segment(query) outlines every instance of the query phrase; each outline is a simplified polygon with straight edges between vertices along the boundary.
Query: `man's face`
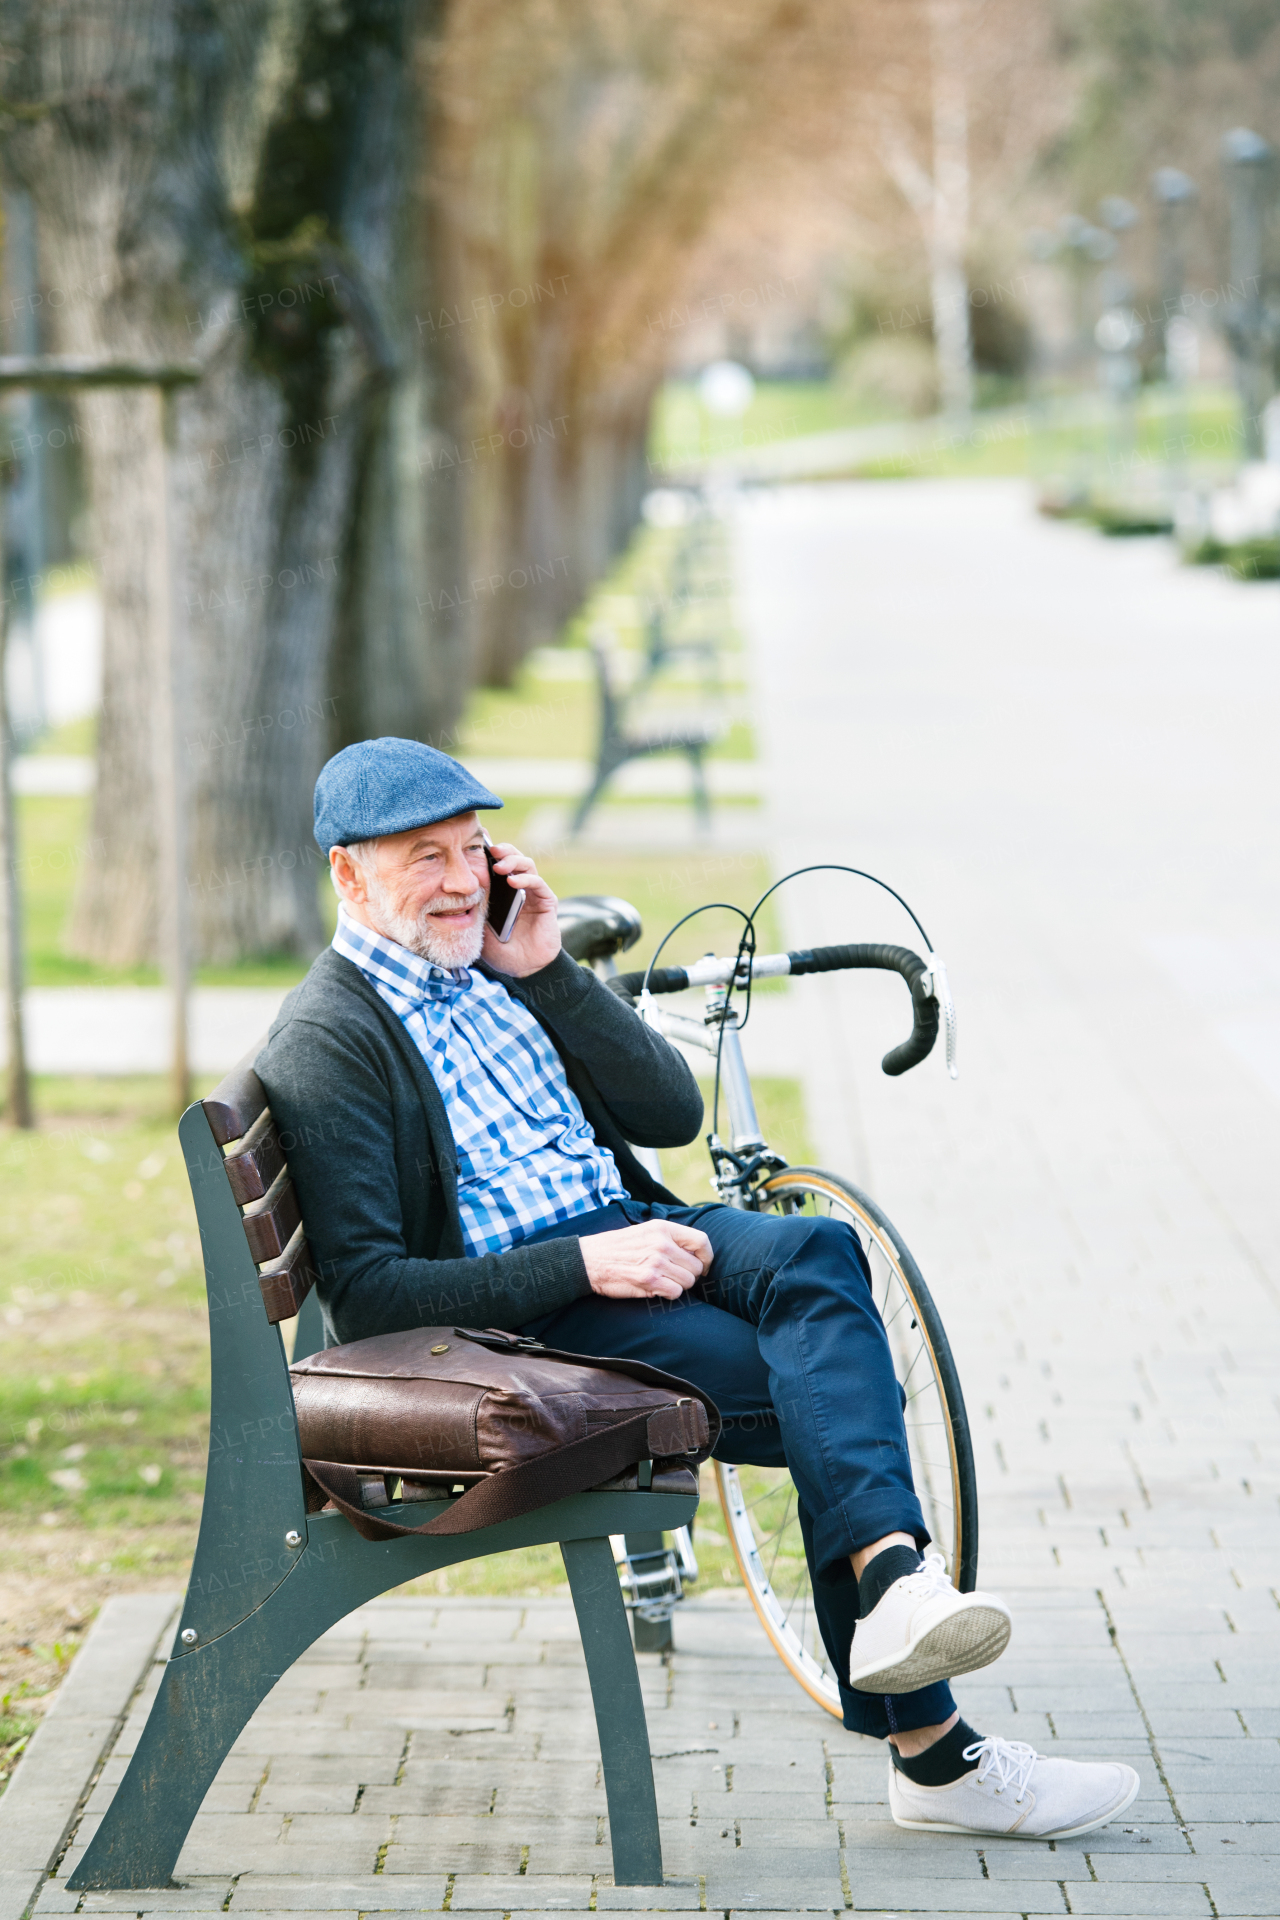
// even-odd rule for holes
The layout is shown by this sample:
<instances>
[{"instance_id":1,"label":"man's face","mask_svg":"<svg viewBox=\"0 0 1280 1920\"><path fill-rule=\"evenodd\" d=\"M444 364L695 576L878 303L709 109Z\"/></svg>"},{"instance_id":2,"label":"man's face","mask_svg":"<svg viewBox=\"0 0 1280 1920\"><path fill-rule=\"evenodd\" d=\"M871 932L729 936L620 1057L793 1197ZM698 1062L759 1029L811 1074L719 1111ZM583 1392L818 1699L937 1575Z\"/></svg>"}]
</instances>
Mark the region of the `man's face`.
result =
<instances>
[{"instance_id":1,"label":"man's face","mask_svg":"<svg viewBox=\"0 0 1280 1920\"><path fill-rule=\"evenodd\" d=\"M335 849L331 860L339 890L352 916L428 961L446 969L469 966L479 958L483 944L489 884L483 832L474 811L433 825L382 838L374 844L376 867L373 872L351 860L345 849Z\"/></svg>"}]
</instances>

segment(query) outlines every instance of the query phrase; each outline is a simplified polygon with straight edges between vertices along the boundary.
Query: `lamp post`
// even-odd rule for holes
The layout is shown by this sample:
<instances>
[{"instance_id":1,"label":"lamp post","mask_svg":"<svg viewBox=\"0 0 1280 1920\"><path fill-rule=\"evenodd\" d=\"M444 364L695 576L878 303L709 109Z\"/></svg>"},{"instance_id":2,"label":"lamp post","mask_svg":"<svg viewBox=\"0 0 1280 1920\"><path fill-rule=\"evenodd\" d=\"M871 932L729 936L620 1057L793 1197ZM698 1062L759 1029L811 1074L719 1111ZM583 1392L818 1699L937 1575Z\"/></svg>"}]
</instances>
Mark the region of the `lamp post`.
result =
<instances>
[{"instance_id":1,"label":"lamp post","mask_svg":"<svg viewBox=\"0 0 1280 1920\"><path fill-rule=\"evenodd\" d=\"M1175 167L1160 167L1151 176L1151 190L1157 206L1157 248L1162 307L1161 328L1161 355L1164 378L1172 400L1169 438L1172 448L1171 468L1175 490L1182 490L1189 440L1186 386L1197 365L1196 329L1184 311L1185 265L1185 228L1187 211L1197 196L1197 187L1190 177Z\"/></svg>"},{"instance_id":2,"label":"lamp post","mask_svg":"<svg viewBox=\"0 0 1280 1920\"><path fill-rule=\"evenodd\" d=\"M1197 187L1188 175L1173 167L1160 167L1151 177L1151 190L1157 206L1158 267L1162 300L1162 349L1165 377L1173 385L1185 378L1188 355L1178 347L1179 335L1172 323L1185 317L1181 312L1185 281L1185 214L1197 195Z\"/></svg>"},{"instance_id":3,"label":"lamp post","mask_svg":"<svg viewBox=\"0 0 1280 1920\"><path fill-rule=\"evenodd\" d=\"M150 636L153 700L151 735L158 846L157 872L158 946L171 1004L171 1088L175 1112L189 1103L190 1075L187 1014L190 970L186 873L186 794L178 751L181 680L185 657L181 628L183 600L176 580L173 529L173 459L176 441L176 393L202 377L196 364L113 361L71 356L25 355L0 357L0 390L17 388L35 392L65 392L110 386L146 388L155 413L152 484L156 492L159 534L151 557ZM8 748L0 700L0 859L4 867L6 1025L9 1037L9 1109L15 1125L32 1125L22 1022L22 952L16 840Z\"/></svg>"},{"instance_id":4,"label":"lamp post","mask_svg":"<svg viewBox=\"0 0 1280 1920\"><path fill-rule=\"evenodd\" d=\"M1134 305L1135 288L1131 277L1120 265L1106 265L1099 274L1097 286L1100 316L1092 334L1101 354L1100 379L1113 404L1110 433L1112 473L1131 461L1136 445L1135 398L1141 374L1135 351L1145 331ZM1103 229L1111 236L1118 252L1119 238L1137 225L1140 216L1132 203L1120 195L1108 195L1098 204Z\"/></svg>"},{"instance_id":5,"label":"lamp post","mask_svg":"<svg viewBox=\"0 0 1280 1920\"><path fill-rule=\"evenodd\" d=\"M0 956L5 982L6 1091L4 1108L12 1125L23 1130L34 1126L22 1015L22 987L23 973L20 887L13 791L10 774L11 738L6 691L6 647L8 632L8 592L0 596L0 858L4 870L0 877L0 916L3 920L3 948Z\"/></svg>"},{"instance_id":6,"label":"lamp post","mask_svg":"<svg viewBox=\"0 0 1280 1920\"><path fill-rule=\"evenodd\" d=\"M1092 356L1093 336L1087 293L1088 276L1093 268L1103 266L1115 257L1118 245L1113 234L1077 215L1067 215L1060 219L1058 228L1060 253L1070 272L1073 291L1073 316L1075 339L1075 355L1082 369L1086 368Z\"/></svg>"},{"instance_id":7,"label":"lamp post","mask_svg":"<svg viewBox=\"0 0 1280 1920\"><path fill-rule=\"evenodd\" d=\"M1234 357L1242 414L1246 459L1259 459L1263 445L1262 415L1270 384L1265 359L1265 335L1262 290L1262 234L1264 197L1274 152L1270 144L1249 129L1237 128L1222 137L1221 151L1229 188L1231 245L1229 298L1225 310L1225 326Z\"/></svg>"}]
</instances>

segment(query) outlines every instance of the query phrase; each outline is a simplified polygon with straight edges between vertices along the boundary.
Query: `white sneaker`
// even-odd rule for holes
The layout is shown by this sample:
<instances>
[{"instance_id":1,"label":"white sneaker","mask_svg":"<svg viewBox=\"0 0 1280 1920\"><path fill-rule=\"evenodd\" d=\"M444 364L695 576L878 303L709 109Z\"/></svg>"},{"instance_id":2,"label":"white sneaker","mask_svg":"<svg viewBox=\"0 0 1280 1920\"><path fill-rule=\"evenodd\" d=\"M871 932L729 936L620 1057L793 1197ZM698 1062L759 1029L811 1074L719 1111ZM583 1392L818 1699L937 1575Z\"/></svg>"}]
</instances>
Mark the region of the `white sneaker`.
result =
<instances>
[{"instance_id":1,"label":"white sneaker","mask_svg":"<svg viewBox=\"0 0 1280 1920\"><path fill-rule=\"evenodd\" d=\"M850 1687L868 1693L905 1693L982 1668L997 1659L1008 1644L1013 1624L1007 1606L994 1596L980 1593L961 1594L950 1583L941 1554L932 1551L917 1571L899 1578L883 1595L871 1613L857 1622L851 1652Z\"/></svg>"},{"instance_id":2,"label":"white sneaker","mask_svg":"<svg viewBox=\"0 0 1280 1920\"><path fill-rule=\"evenodd\" d=\"M994 1835L1043 1840L1062 1839L1086 1833L1121 1814L1138 1794L1140 1779L1128 1764L1045 1758L1028 1744L990 1736L963 1749L963 1758L976 1763L975 1770L944 1786L917 1785L890 1762L889 1801L894 1823L911 1830Z\"/></svg>"}]
</instances>

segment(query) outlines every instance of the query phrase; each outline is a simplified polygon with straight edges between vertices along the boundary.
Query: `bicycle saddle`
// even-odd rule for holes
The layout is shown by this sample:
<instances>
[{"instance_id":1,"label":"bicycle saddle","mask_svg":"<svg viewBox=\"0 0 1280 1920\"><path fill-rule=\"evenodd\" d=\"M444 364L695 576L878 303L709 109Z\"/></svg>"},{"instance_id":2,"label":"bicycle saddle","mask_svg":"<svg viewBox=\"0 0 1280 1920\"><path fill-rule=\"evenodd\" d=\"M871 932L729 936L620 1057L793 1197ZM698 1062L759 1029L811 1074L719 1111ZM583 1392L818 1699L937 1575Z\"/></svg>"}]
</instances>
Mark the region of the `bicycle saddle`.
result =
<instances>
[{"instance_id":1,"label":"bicycle saddle","mask_svg":"<svg viewBox=\"0 0 1280 1920\"><path fill-rule=\"evenodd\" d=\"M580 895L558 901L557 914L564 949L577 961L590 961L611 958L633 946L641 937L643 930L640 914L634 906L620 897Z\"/></svg>"}]
</instances>

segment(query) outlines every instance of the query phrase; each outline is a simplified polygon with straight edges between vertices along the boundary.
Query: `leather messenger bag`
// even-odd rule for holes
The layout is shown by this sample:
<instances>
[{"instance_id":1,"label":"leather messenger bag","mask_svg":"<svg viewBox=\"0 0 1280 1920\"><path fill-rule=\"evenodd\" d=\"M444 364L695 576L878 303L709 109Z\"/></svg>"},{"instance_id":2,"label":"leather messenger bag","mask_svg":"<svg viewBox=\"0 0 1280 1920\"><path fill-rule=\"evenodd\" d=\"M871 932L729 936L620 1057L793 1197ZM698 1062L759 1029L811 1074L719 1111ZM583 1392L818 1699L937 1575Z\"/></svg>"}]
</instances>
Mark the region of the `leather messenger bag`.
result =
<instances>
[{"instance_id":1,"label":"leather messenger bag","mask_svg":"<svg viewBox=\"0 0 1280 1920\"><path fill-rule=\"evenodd\" d=\"M503 1330L423 1328L374 1337L320 1351L290 1368L310 1513L332 1502L368 1540L384 1540L406 1534L455 1535L491 1526L602 1483L649 1484L693 1492L696 1466L710 1454L722 1426L715 1404L694 1385L636 1361L568 1354ZM397 1478L402 1500L441 1500L464 1488L450 1507L416 1528L378 1516L370 1510L388 1505Z\"/></svg>"}]
</instances>

